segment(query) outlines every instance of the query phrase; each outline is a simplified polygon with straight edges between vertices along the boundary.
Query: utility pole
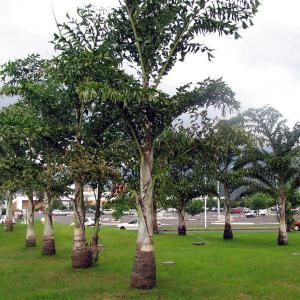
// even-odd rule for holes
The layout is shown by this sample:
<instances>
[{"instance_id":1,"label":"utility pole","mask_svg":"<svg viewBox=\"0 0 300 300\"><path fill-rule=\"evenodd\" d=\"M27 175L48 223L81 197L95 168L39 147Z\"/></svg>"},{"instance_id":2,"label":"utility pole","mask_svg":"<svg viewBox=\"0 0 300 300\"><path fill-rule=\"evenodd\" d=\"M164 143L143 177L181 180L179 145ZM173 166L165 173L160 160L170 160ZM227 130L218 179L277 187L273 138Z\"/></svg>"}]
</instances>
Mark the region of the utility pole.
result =
<instances>
[{"instance_id":1,"label":"utility pole","mask_svg":"<svg viewBox=\"0 0 300 300\"><path fill-rule=\"evenodd\" d=\"M217 207L218 205L217 210L218 220L220 220L220 184L218 180L217 182L217 195L218 193L217 200L218 201L217 204L218 204Z\"/></svg>"},{"instance_id":2,"label":"utility pole","mask_svg":"<svg viewBox=\"0 0 300 300\"><path fill-rule=\"evenodd\" d=\"M204 221L204 226L206 230L207 226L207 196L204 197L204 203L205 201L204 206L204 212L205 216Z\"/></svg>"}]
</instances>

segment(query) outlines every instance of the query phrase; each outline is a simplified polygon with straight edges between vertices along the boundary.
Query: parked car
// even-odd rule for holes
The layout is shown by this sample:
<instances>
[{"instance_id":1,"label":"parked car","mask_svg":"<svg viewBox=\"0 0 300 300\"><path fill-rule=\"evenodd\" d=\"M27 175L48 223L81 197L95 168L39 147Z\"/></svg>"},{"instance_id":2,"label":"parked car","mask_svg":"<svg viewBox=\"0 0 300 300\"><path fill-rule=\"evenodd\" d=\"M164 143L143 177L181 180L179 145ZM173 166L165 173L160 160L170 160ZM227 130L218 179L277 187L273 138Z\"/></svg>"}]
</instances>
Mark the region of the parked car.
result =
<instances>
[{"instance_id":1,"label":"parked car","mask_svg":"<svg viewBox=\"0 0 300 300\"><path fill-rule=\"evenodd\" d=\"M4 224L5 222L6 216L5 215L1 215L0 218L0 224ZM13 224L15 224L15 218L11 219L13 220Z\"/></svg>"},{"instance_id":2,"label":"parked car","mask_svg":"<svg viewBox=\"0 0 300 300\"><path fill-rule=\"evenodd\" d=\"M117 228L130 230L138 230L139 223L139 219L137 218L135 218L131 220L127 223L121 223L117 225ZM158 221L158 227L162 226L161 225L160 221L159 223Z\"/></svg>"},{"instance_id":3,"label":"parked car","mask_svg":"<svg viewBox=\"0 0 300 300\"><path fill-rule=\"evenodd\" d=\"M258 211L258 215L261 216L265 216L267 212L267 210L265 209L259 209Z\"/></svg>"},{"instance_id":4,"label":"parked car","mask_svg":"<svg viewBox=\"0 0 300 300\"><path fill-rule=\"evenodd\" d=\"M96 211L94 210L96 209L88 208L86 209L86 213L93 214L95 214Z\"/></svg>"},{"instance_id":5,"label":"parked car","mask_svg":"<svg viewBox=\"0 0 300 300\"><path fill-rule=\"evenodd\" d=\"M232 208L230 212L233 214L238 214L242 213L242 209L240 208Z\"/></svg>"},{"instance_id":6,"label":"parked car","mask_svg":"<svg viewBox=\"0 0 300 300\"><path fill-rule=\"evenodd\" d=\"M167 212L171 213L176 212L177 212L177 209L175 208L167 208Z\"/></svg>"},{"instance_id":7,"label":"parked car","mask_svg":"<svg viewBox=\"0 0 300 300\"><path fill-rule=\"evenodd\" d=\"M85 220L85 226L94 226L95 224L95 219L91 217L86 217ZM99 225L101 223L101 219L99 219Z\"/></svg>"},{"instance_id":8,"label":"parked car","mask_svg":"<svg viewBox=\"0 0 300 300\"><path fill-rule=\"evenodd\" d=\"M111 209L103 209L102 214L105 215L111 215L113 212L113 210Z\"/></svg>"},{"instance_id":9,"label":"parked car","mask_svg":"<svg viewBox=\"0 0 300 300\"><path fill-rule=\"evenodd\" d=\"M135 209L130 209L126 211L123 211L123 215L132 215L137 216L137 213Z\"/></svg>"},{"instance_id":10,"label":"parked car","mask_svg":"<svg viewBox=\"0 0 300 300\"><path fill-rule=\"evenodd\" d=\"M255 211L250 211L246 213L245 212L245 216L248 218L255 218L257 215Z\"/></svg>"},{"instance_id":11,"label":"parked car","mask_svg":"<svg viewBox=\"0 0 300 300\"><path fill-rule=\"evenodd\" d=\"M121 223L117 225L117 228L123 229L134 230L138 230L139 220L140 219L136 218L131 220L127 223Z\"/></svg>"},{"instance_id":12,"label":"parked car","mask_svg":"<svg viewBox=\"0 0 300 300\"><path fill-rule=\"evenodd\" d=\"M66 210L61 210L55 209L57 210L53 210L52 215L55 216L66 216L70 215L70 211Z\"/></svg>"},{"instance_id":13,"label":"parked car","mask_svg":"<svg viewBox=\"0 0 300 300\"><path fill-rule=\"evenodd\" d=\"M70 211L66 210L61 210L63 211L60 211L59 215L64 216L69 216L70 215Z\"/></svg>"},{"instance_id":14,"label":"parked car","mask_svg":"<svg viewBox=\"0 0 300 300\"><path fill-rule=\"evenodd\" d=\"M299 231L300 229L300 220L296 221L294 223L294 230Z\"/></svg>"},{"instance_id":15,"label":"parked car","mask_svg":"<svg viewBox=\"0 0 300 300\"><path fill-rule=\"evenodd\" d=\"M94 222L95 223L93 218L89 217L86 217L85 220L85 226L94 226Z\"/></svg>"}]
</instances>

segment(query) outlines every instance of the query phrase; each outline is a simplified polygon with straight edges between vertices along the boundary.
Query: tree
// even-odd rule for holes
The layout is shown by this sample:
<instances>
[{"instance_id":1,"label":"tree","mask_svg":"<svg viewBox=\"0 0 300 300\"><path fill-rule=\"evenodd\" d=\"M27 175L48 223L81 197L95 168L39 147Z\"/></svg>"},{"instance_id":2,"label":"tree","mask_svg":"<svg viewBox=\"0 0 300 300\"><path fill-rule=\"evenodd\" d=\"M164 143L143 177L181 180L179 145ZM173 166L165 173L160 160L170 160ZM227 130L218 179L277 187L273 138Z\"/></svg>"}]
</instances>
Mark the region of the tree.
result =
<instances>
[{"instance_id":1,"label":"tree","mask_svg":"<svg viewBox=\"0 0 300 300\"><path fill-rule=\"evenodd\" d=\"M104 153L99 153L99 151L95 151L93 155L88 162L85 167L89 169L90 175L90 185L93 189L96 203L95 209L94 228L91 240L91 249L92 253L93 263L95 265L98 260L99 248L98 244L99 238L100 223L101 211L101 196L103 191L105 187L109 181L113 182L119 180L120 180L120 175L117 169L105 159ZM97 194L95 193L97 188Z\"/></svg>"},{"instance_id":2,"label":"tree","mask_svg":"<svg viewBox=\"0 0 300 300\"><path fill-rule=\"evenodd\" d=\"M19 103L12 105L4 110L1 116L1 132L2 138L6 140L7 150L9 147L9 152L15 153L10 159L14 160L13 164L15 165L17 172L16 174L12 174L12 176L16 176L19 186L14 189L20 188L24 190L28 197L28 207L27 230L25 244L28 247L36 247L36 242L34 228L34 190L38 187L37 179L40 169L37 144L39 139L39 134L41 131L41 125L35 117L36 117L34 109L24 102L19 102ZM16 182L15 178L12 182Z\"/></svg>"},{"instance_id":3,"label":"tree","mask_svg":"<svg viewBox=\"0 0 300 300\"><path fill-rule=\"evenodd\" d=\"M207 138L206 144L208 156L209 157L208 162L213 177L223 186L224 190L225 227L223 237L225 239L233 239L233 235L231 227L230 214L231 201L240 194L242 193L248 182L245 180L246 172L243 168L244 165L241 163L240 159L246 153L251 141L251 137L236 123L235 119L229 120L220 120L215 126L211 133Z\"/></svg>"},{"instance_id":4,"label":"tree","mask_svg":"<svg viewBox=\"0 0 300 300\"><path fill-rule=\"evenodd\" d=\"M105 37L109 31L105 19L105 12L101 10L95 10L90 5L85 8L77 10L79 20L68 17L67 23L58 24L59 34L55 34L53 43L59 55L47 62L36 55L32 55L22 60L6 64L1 71L4 86L1 93L8 95L17 95L23 98L35 108L43 118L56 126L56 131L62 133L60 144L64 150L64 163L69 174L75 182L74 217L75 218L73 252L72 258L74 267L89 267L92 263L92 255L85 237L83 187L89 180L91 171L84 167L92 156L94 151L93 146L89 147L88 134L92 125L97 128L100 144L103 139L103 130L112 125L115 118L108 104L104 104L99 101L87 101L79 96L77 89L80 83L87 78L99 82L113 85L117 77L115 73L121 73L117 67L119 61L112 54L110 48L106 46Z\"/></svg>"},{"instance_id":5,"label":"tree","mask_svg":"<svg viewBox=\"0 0 300 300\"><path fill-rule=\"evenodd\" d=\"M293 182L294 187L299 187L299 151L298 147L300 135L300 127L297 123L292 130L287 126L286 121L278 111L269 106L258 109L250 109L243 114L243 125L250 130L256 135L257 141L257 145L253 150L248 162L249 166L248 170L249 174L262 191L266 192L277 198L279 212L278 216L279 220L278 245L288 245L288 237L286 227L286 201L287 203L286 187L288 183Z\"/></svg>"},{"instance_id":6,"label":"tree","mask_svg":"<svg viewBox=\"0 0 300 300\"><path fill-rule=\"evenodd\" d=\"M18 119L12 121L14 127L23 126L26 143L22 143L23 147L30 141L30 147L29 144L23 153L31 154L32 168L38 168L32 180L34 182L36 194L39 194L40 199L44 199L45 207L45 219L44 234L42 252L45 255L52 255L56 252L55 248L52 219L52 208L54 197L62 194L67 182L62 183L60 179L65 177L58 179L62 173L62 158L66 144L65 142L70 135L67 121L64 115L57 112L57 100L65 96L65 89L60 87L54 80L49 77L49 61L43 60L37 55L29 55L27 58L9 62L1 67L1 72L3 86L1 90L1 94L12 95L17 95L21 101L18 105L26 111L28 115L18 112L19 119L23 119L23 124L20 125L17 121ZM32 211L28 216L33 216L33 190L29 192L29 206ZM25 127L28 122L30 128ZM16 134L13 130L11 134Z\"/></svg>"},{"instance_id":7,"label":"tree","mask_svg":"<svg viewBox=\"0 0 300 300\"><path fill-rule=\"evenodd\" d=\"M15 191L19 188L20 184L19 180L20 178L20 172L22 169L22 165L20 164L19 153L15 150L14 146L16 146L16 139L12 137L7 129L9 116L8 117L9 112L4 109L0 111L0 171L1 175L0 182L0 189L7 201L6 211L6 215L4 227L5 231L13 231L13 219L12 202ZM12 147L12 141L14 141L14 145Z\"/></svg>"},{"instance_id":8,"label":"tree","mask_svg":"<svg viewBox=\"0 0 300 300\"><path fill-rule=\"evenodd\" d=\"M106 87L87 84L82 87L83 91L89 90L94 94L101 94L103 98L114 95L116 100L139 151L140 157L140 189L138 201L140 221L137 242L136 254L132 271L131 286L135 288L154 288L156 281L156 271L153 238L153 223L152 219L153 199L153 189L152 170L154 150L154 140L164 128L170 125L174 118L186 111L192 106L221 105L228 104L235 105L232 93L223 82L208 80L199 84L195 89L189 90L190 85L180 88L175 96L170 97L156 90L158 86L179 59L183 61L188 53L195 53L201 50L206 51L211 58L211 50L207 47L194 41L195 36L217 32L220 35L234 35L239 38L238 30L240 26L247 27L257 10L258 1L182 1L158 1L124 0L110 15L110 38L115 48L125 62L133 63L140 80L139 84L123 85L121 93Z\"/></svg>"},{"instance_id":9,"label":"tree","mask_svg":"<svg viewBox=\"0 0 300 300\"><path fill-rule=\"evenodd\" d=\"M156 159L154 172L154 176L156 183L154 192L159 200L159 204L164 207L173 207L177 208L178 216L178 235L186 235L186 226L185 217L187 205L195 198L209 194L214 187L212 187L206 170L206 165L197 151L199 140L196 140L192 129L177 128L175 129L166 129L159 137L156 141ZM200 134L205 135L205 130L202 130Z\"/></svg>"},{"instance_id":10,"label":"tree","mask_svg":"<svg viewBox=\"0 0 300 300\"><path fill-rule=\"evenodd\" d=\"M256 193L248 197L246 201L248 206L252 209L255 210L264 209L269 207L273 205L274 200L270 197L270 195L262 193Z\"/></svg>"},{"instance_id":11,"label":"tree","mask_svg":"<svg viewBox=\"0 0 300 300\"><path fill-rule=\"evenodd\" d=\"M186 210L187 212L193 216L198 214L204 211L204 209L203 202L199 200L196 200L191 202L187 205Z\"/></svg>"}]
</instances>

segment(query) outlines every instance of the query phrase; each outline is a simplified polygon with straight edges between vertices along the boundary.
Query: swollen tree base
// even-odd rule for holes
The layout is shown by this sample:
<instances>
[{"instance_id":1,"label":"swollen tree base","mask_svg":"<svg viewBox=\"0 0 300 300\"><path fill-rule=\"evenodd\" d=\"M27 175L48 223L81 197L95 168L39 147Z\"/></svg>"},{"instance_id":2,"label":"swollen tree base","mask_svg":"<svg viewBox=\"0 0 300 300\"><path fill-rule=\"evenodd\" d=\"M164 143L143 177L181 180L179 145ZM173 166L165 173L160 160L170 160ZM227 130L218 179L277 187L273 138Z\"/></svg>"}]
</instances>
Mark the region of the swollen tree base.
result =
<instances>
[{"instance_id":1,"label":"swollen tree base","mask_svg":"<svg viewBox=\"0 0 300 300\"><path fill-rule=\"evenodd\" d=\"M73 268L89 268L91 267L93 262L92 253L88 246L83 246L85 247L73 249L71 259L72 257L72 264Z\"/></svg>"},{"instance_id":2,"label":"swollen tree base","mask_svg":"<svg viewBox=\"0 0 300 300\"><path fill-rule=\"evenodd\" d=\"M28 247L36 247L36 241L35 237L30 237L26 238L25 242L25 246Z\"/></svg>"},{"instance_id":3,"label":"swollen tree base","mask_svg":"<svg viewBox=\"0 0 300 300\"><path fill-rule=\"evenodd\" d=\"M287 235L282 233L282 232L279 231L278 236L277 243L279 246L283 246L288 245L288 239Z\"/></svg>"},{"instance_id":4,"label":"swollen tree base","mask_svg":"<svg viewBox=\"0 0 300 300\"><path fill-rule=\"evenodd\" d=\"M54 239L50 237L44 237L43 240L42 254L45 255L49 256L54 255L56 254L55 243Z\"/></svg>"},{"instance_id":5,"label":"swollen tree base","mask_svg":"<svg viewBox=\"0 0 300 300\"><path fill-rule=\"evenodd\" d=\"M155 256L154 251L147 252L145 251L141 251L137 250L136 253L132 270L131 281L131 287L133 288L144 289L150 289L155 287L156 283L156 269Z\"/></svg>"},{"instance_id":6,"label":"swollen tree base","mask_svg":"<svg viewBox=\"0 0 300 300\"><path fill-rule=\"evenodd\" d=\"M186 235L186 226L182 225L184 226L178 226L178 235Z\"/></svg>"},{"instance_id":7,"label":"swollen tree base","mask_svg":"<svg viewBox=\"0 0 300 300\"><path fill-rule=\"evenodd\" d=\"M13 231L13 224L12 220L10 221L5 221L4 227L4 231Z\"/></svg>"},{"instance_id":8,"label":"swollen tree base","mask_svg":"<svg viewBox=\"0 0 300 300\"><path fill-rule=\"evenodd\" d=\"M223 235L223 239L228 240L229 240L233 239L233 235L231 227L231 224L227 223L225 223L225 226Z\"/></svg>"}]
</instances>

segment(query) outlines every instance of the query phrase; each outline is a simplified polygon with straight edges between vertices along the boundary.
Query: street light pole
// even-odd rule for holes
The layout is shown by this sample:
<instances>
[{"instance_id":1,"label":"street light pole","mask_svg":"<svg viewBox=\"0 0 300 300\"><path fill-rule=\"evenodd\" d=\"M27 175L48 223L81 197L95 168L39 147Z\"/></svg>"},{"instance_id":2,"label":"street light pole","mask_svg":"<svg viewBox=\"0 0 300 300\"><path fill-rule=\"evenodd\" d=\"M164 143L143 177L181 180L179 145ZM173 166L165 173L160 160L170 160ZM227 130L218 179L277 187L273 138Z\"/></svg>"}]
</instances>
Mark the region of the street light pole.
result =
<instances>
[{"instance_id":1,"label":"street light pole","mask_svg":"<svg viewBox=\"0 0 300 300\"><path fill-rule=\"evenodd\" d=\"M219 196L217 202L218 200L218 209L217 207L218 211L218 221L220 218L220 199Z\"/></svg>"},{"instance_id":2,"label":"street light pole","mask_svg":"<svg viewBox=\"0 0 300 300\"><path fill-rule=\"evenodd\" d=\"M207 197L205 194L204 199L204 226L206 230L207 227ZM207 178L205 177L204 176L204 180L205 188L207 183Z\"/></svg>"},{"instance_id":3,"label":"street light pole","mask_svg":"<svg viewBox=\"0 0 300 300\"><path fill-rule=\"evenodd\" d=\"M218 197L217 195L218 201L217 213L218 215L218 220L220 220L220 184L218 180L217 183L217 191Z\"/></svg>"},{"instance_id":4,"label":"street light pole","mask_svg":"<svg viewBox=\"0 0 300 300\"><path fill-rule=\"evenodd\" d=\"M205 201L204 205L204 209L205 211L204 210L205 216L204 222L205 220L204 226L206 230L207 226L207 198L205 195L204 199L204 203Z\"/></svg>"}]
</instances>

